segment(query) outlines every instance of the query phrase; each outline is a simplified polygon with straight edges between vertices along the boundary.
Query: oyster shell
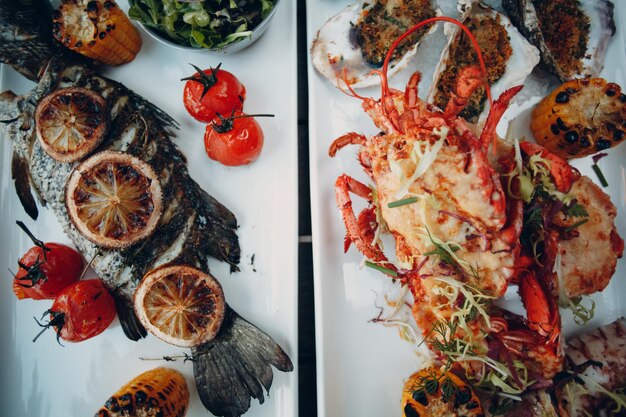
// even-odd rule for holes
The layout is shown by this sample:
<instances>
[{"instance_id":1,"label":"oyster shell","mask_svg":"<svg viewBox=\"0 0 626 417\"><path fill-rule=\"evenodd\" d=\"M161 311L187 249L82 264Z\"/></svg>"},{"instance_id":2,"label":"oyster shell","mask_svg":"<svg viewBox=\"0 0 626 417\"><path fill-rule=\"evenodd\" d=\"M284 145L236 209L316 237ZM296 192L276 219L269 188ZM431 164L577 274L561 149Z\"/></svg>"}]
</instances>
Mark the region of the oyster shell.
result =
<instances>
[{"instance_id":1,"label":"oyster shell","mask_svg":"<svg viewBox=\"0 0 626 417\"><path fill-rule=\"evenodd\" d=\"M541 52L542 62L563 81L582 76L598 76L603 67L608 44L616 29L613 17L613 2L606 0L503 0L503 6L513 22L518 28Z\"/></svg>"},{"instance_id":2,"label":"oyster shell","mask_svg":"<svg viewBox=\"0 0 626 417\"><path fill-rule=\"evenodd\" d=\"M524 38L506 16L476 1L465 0L457 3L461 20L470 30L476 38L481 49L487 71L487 76L492 95L494 99L511 87L522 84L540 60L539 51ZM450 92L455 86L459 69L466 66L478 64L477 55L468 38L458 26L446 24L445 31L448 41L433 75L434 82L428 95L428 101L443 109L449 100ZM473 123L484 121L488 113L488 105L486 93L482 86L473 95L460 116Z\"/></svg>"},{"instance_id":3,"label":"oyster shell","mask_svg":"<svg viewBox=\"0 0 626 417\"><path fill-rule=\"evenodd\" d=\"M348 6L327 21L318 31L311 48L311 57L314 67L332 82L339 86L338 79L345 78L355 89L380 84L379 76L372 72L381 68L385 55L396 38L413 25L437 14L431 0L372 0L358 2ZM388 75L391 76L406 67L416 52L421 39L427 34L436 30L436 25L431 25L405 40L398 48L390 63Z\"/></svg>"}]
</instances>

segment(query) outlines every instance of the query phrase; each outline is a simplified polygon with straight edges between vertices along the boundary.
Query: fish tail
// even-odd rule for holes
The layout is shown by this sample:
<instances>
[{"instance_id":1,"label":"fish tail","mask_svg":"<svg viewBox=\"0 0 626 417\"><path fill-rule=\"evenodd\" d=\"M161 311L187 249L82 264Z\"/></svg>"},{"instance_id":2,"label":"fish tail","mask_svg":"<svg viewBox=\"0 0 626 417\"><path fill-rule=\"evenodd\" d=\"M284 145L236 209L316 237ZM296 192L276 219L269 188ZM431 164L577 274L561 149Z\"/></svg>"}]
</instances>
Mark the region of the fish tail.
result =
<instances>
[{"instance_id":1,"label":"fish tail","mask_svg":"<svg viewBox=\"0 0 626 417\"><path fill-rule=\"evenodd\" d=\"M233 417L240 416L248 410L252 398L258 399L259 403L264 403L264 391L269 392L273 378L272 366L281 371L288 372L293 371L293 365L289 357L279 345L268 335L241 317L228 306L220 332L216 338L192 350L195 380L202 403L215 416Z\"/></svg>"}]
</instances>

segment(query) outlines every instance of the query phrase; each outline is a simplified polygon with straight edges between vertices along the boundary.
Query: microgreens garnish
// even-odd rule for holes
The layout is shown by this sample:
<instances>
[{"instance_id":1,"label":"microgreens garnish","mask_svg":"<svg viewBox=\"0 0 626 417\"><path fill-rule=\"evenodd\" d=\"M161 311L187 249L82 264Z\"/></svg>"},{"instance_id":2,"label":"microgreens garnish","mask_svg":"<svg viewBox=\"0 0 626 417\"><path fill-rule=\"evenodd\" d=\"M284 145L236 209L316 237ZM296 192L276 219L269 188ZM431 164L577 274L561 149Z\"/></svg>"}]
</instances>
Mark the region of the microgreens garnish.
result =
<instances>
[{"instance_id":1,"label":"microgreens garnish","mask_svg":"<svg viewBox=\"0 0 626 417\"><path fill-rule=\"evenodd\" d=\"M591 305L588 307L583 304L583 296L576 296L578 297L573 297L567 300L567 305L561 305L562 307L570 309L572 312L574 320L578 325L583 326L593 318L595 314L595 302L590 298L585 297L590 301Z\"/></svg>"}]
</instances>

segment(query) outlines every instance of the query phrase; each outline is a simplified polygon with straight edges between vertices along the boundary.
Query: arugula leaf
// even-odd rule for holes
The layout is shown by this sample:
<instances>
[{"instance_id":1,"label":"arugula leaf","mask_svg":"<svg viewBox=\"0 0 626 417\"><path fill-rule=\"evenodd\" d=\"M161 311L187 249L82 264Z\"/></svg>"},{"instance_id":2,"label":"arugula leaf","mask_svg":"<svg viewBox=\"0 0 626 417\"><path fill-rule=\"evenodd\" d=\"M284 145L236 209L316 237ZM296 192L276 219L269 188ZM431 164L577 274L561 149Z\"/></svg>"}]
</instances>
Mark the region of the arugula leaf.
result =
<instances>
[{"instance_id":1,"label":"arugula leaf","mask_svg":"<svg viewBox=\"0 0 626 417\"><path fill-rule=\"evenodd\" d=\"M256 0L240 1L232 0L226 1L220 0L188 1L166 0L130 0L129 17L140 22L150 28L156 30L159 34L180 45L201 48L220 49L251 36L253 30L274 8L277 0Z\"/></svg>"}]
</instances>

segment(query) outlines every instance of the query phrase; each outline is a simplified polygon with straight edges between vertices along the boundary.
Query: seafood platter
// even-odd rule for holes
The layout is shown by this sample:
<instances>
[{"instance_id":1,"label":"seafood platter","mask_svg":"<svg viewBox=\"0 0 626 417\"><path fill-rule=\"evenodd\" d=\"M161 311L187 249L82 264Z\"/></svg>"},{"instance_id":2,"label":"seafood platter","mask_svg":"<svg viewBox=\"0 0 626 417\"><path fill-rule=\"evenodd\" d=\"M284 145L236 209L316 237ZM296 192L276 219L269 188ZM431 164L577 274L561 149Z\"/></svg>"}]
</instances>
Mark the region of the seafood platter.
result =
<instances>
[{"instance_id":1,"label":"seafood platter","mask_svg":"<svg viewBox=\"0 0 626 417\"><path fill-rule=\"evenodd\" d=\"M169 1L0 0L0 268L3 272L0 293L0 378L3 382L0 405L2 416L62 416L67 415L128 416L297 416L297 109L295 3L264 0L253 2L180 2L164 24L156 7ZM138 21L182 41L213 51L169 47L144 31ZM247 38L246 48L226 55L222 48ZM251 44L250 36L262 22L265 33Z\"/></svg>"},{"instance_id":2,"label":"seafood platter","mask_svg":"<svg viewBox=\"0 0 626 417\"><path fill-rule=\"evenodd\" d=\"M396 0L336 1L308 1L310 151L319 415L407 416L597 416L626 414L626 265L623 255L626 232L626 147L621 143L626 125L626 52L626 12L614 1L408 1Z\"/></svg>"}]
</instances>

